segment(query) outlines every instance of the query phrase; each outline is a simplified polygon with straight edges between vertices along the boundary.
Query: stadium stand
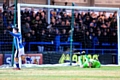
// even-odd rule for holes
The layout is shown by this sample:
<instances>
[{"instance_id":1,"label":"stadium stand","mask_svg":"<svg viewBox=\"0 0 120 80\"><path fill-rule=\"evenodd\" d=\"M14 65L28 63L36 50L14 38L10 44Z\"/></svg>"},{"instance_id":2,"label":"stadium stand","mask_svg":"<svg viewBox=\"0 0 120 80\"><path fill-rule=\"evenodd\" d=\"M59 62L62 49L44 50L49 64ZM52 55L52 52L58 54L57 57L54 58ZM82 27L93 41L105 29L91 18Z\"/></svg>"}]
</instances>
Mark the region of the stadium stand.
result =
<instances>
[{"instance_id":1,"label":"stadium stand","mask_svg":"<svg viewBox=\"0 0 120 80\"><path fill-rule=\"evenodd\" d=\"M26 43L25 48L26 51L32 50L30 51L37 51L39 48L42 52L44 48L45 51L53 51L57 50L55 46L57 45L57 46L63 50L67 50L68 48L69 47L64 45L60 46L61 41L62 42L69 42L70 40L70 34L71 18L71 14L66 11L68 10L62 9L58 9L60 10L52 9L50 12L51 22L49 25L46 19L46 10L40 9L39 11L35 11L33 7L31 10L30 10L26 8L23 10L21 10L21 15L22 13L21 20L21 24L23 38L23 42L25 42ZM74 15L75 16L74 27L73 41L76 42L81 43L81 47L77 45L73 47L75 48L90 49L100 49L104 48L105 49L116 49L117 41L117 27L116 12L107 15L107 12L98 12L98 14L94 13L96 12L91 12L81 11L83 12L76 11ZM1 9L0 10L0 47L1 51L7 51L11 50L11 43L8 47L8 43L6 42L12 42L12 38L7 32L6 34L6 30L10 30L12 29L11 27L13 24L13 20L14 14L13 7L9 7L7 11L5 7L3 11L3 13ZM35 46L28 47L30 46L29 42L44 42L39 44L40 43L33 45ZM45 43L46 42L50 42L50 44L46 46Z\"/></svg>"}]
</instances>

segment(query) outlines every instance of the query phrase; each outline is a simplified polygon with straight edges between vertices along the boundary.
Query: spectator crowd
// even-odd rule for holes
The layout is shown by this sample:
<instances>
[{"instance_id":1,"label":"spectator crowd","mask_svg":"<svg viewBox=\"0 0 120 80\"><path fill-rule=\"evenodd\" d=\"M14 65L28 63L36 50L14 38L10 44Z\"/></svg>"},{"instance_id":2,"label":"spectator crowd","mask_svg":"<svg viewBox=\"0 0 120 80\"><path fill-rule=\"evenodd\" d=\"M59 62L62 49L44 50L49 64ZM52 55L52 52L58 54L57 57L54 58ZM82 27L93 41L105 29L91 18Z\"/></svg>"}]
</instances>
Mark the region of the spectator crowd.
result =
<instances>
[{"instance_id":1,"label":"spectator crowd","mask_svg":"<svg viewBox=\"0 0 120 80\"><path fill-rule=\"evenodd\" d=\"M56 43L63 42L69 42L70 40L71 27L72 19L71 21L72 15L72 14L68 12L64 9L51 9L50 12L50 23L47 22L47 10L45 9L40 9L37 11L34 10L34 8L29 9L25 8L24 10L21 10L21 31L22 29L23 42L28 42L26 43L33 42L52 42ZM82 48L93 48L94 43L95 44L97 44L101 47L102 43L117 44L117 12L111 13L108 16L106 11L100 12L84 11L75 10L74 15L74 19L73 23L74 25L73 38L73 42L78 42L82 43ZM6 34L6 30L12 30L12 26L14 23L14 9L13 7L9 7L6 11L5 9L2 13L2 9L0 9L0 41L10 42L12 41L12 37L7 33ZM44 47L48 47L50 46L46 46Z\"/></svg>"}]
</instances>

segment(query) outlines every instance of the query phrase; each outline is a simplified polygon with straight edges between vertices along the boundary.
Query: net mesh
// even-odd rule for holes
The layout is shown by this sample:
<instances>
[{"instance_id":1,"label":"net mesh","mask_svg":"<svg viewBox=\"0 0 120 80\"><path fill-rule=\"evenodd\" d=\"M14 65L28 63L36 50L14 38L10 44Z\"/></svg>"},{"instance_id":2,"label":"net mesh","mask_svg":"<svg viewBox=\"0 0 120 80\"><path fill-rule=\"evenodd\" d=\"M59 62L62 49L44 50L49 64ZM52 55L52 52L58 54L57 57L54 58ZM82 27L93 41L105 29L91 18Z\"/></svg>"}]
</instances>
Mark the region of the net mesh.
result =
<instances>
[{"instance_id":1,"label":"net mesh","mask_svg":"<svg viewBox=\"0 0 120 80\"><path fill-rule=\"evenodd\" d=\"M60 42L70 42L71 23L71 16L72 18L71 10L63 9L50 9L50 24L48 24L47 19L47 9L41 8L42 9L31 8L28 9L26 8L21 11L22 17L21 15L22 27L22 31L25 42L30 42L35 41L40 42L50 42L54 44L55 45L44 45L44 43L43 44L41 47L42 50L42 46L44 46L44 50L47 51L56 51L56 45L58 45L60 49L61 49L64 51L69 49L69 44L68 46L62 45L64 46L60 46ZM105 11L101 12L85 11L75 10L74 15L75 20L74 22L74 26L73 41L76 42L83 44L81 45L75 45L74 48L78 48L82 47L82 49L108 49L113 48L111 49L116 49L117 39L117 19L116 12L107 12ZM32 45L35 47L30 47L32 51L36 50L38 45ZM113 45L114 44L116 45Z\"/></svg>"},{"instance_id":2,"label":"net mesh","mask_svg":"<svg viewBox=\"0 0 120 80\"><path fill-rule=\"evenodd\" d=\"M23 22L22 25L24 24L24 20L27 24L33 32L28 33L29 38L28 38L24 36L24 40L30 40L35 39L32 41L36 41L38 43L28 43L29 48L29 50L27 46L28 51L34 51L38 50L38 52L42 52L44 55L43 59L43 63L45 64L49 63L52 64L59 63L70 62L70 37L71 29L72 21L71 23L72 17L73 16L74 16L74 20L73 43L73 49L72 62L78 62L78 56L74 55L74 53L85 50L89 57L89 58L93 59L97 59L101 61L102 64L109 64L113 63L116 64L117 62L117 12L109 11L111 12L105 11L100 12L96 11L90 11L75 9L74 11L74 15L72 15L72 10L70 9L59 9L55 8L55 9L50 8L50 24L48 24L47 19L49 18L48 15L48 8L40 8L40 9L32 7L33 8L27 9L23 9L23 10L21 14L23 15L21 16L23 20L20 20ZM33 38L33 34L31 34L31 33L35 33L34 34L36 38ZM24 28L22 28L22 32L24 32ZM49 51L53 51L54 52L49 52ZM45 55L44 53L48 52ZM83 57L83 61L85 60ZM32 15L30 16L27 15ZM58 53L57 55L55 54ZM25 17L26 15L26 19ZM61 54L62 52L62 56Z\"/></svg>"},{"instance_id":3,"label":"net mesh","mask_svg":"<svg viewBox=\"0 0 120 80\"><path fill-rule=\"evenodd\" d=\"M71 26L72 10L68 9L50 9L50 17L48 17L48 8L40 8L34 7L30 6L32 7L21 7L21 30L23 38L23 42L25 43L25 52L32 52L32 51L45 53L46 52L50 51L59 52L70 53L70 40ZM103 11L99 12L95 11L88 11L80 10L76 9L74 12L74 21L73 42L73 50L75 51L86 50L87 53L91 53L93 54L98 53L96 54L106 53L105 55L106 57L108 53L113 54L113 53L117 53L117 43L118 45L117 38L117 12L112 12ZM0 45L0 51L12 51L12 41L13 37L5 31L8 30L12 30L13 21L14 11L13 7L9 8L9 9L2 12L1 10L0 14L1 12L0 19ZM58 62L54 62L52 59L51 63L50 60L43 60L43 63L49 63L53 64ZM50 55L52 56L54 55L50 53L49 55L47 53L46 57L48 57ZM50 23L48 23L48 18L50 18ZM54 58L58 56L61 57L61 55L55 55L55 57ZM69 61L69 56L68 59Z\"/></svg>"}]
</instances>

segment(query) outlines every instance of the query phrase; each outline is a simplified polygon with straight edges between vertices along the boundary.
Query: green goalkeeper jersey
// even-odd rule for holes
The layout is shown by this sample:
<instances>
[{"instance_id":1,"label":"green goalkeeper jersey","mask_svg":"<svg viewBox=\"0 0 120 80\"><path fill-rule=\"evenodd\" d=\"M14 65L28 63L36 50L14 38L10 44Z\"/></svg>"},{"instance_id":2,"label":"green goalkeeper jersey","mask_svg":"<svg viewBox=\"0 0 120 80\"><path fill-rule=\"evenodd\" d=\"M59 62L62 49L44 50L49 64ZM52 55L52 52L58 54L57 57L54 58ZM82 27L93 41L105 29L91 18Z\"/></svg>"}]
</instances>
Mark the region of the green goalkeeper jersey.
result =
<instances>
[{"instance_id":1,"label":"green goalkeeper jersey","mask_svg":"<svg viewBox=\"0 0 120 80\"><path fill-rule=\"evenodd\" d=\"M101 67L101 63L97 60L91 59L89 60L92 65L91 68L100 68Z\"/></svg>"},{"instance_id":2,"label":"green goalkeeper jersey","mask_svg":"<svg viewBox=\"0 0 120 80\"><path fill-rule=\"evenodd\" d=\"M97 60L91 59L88 58L86 54L85 57L86 60L83 64L82 62L83 68L89 68L91 62L91 68L100 68L101 67L101 63ZM79 59L81 60L81 58ZM81 65L81 61L80 62Z\"/></svg>"}]
</instances>

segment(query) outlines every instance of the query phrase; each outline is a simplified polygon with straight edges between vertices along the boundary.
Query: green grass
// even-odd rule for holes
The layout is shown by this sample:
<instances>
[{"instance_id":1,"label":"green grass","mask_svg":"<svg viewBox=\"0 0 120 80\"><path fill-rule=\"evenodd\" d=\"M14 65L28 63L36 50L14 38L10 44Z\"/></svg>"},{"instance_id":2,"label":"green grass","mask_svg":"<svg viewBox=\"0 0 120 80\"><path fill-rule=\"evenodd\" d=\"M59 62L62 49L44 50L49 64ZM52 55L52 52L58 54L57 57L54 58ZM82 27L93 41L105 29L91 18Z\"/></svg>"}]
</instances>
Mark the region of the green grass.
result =
<instances>
[{"instance_id":1,"label":"green grass","mask_svg":"<svg viewBox=\"0 0 120 80\"><path fill-rule=\"evenodd\" d=\"M23 68L23 69L19 71L10 69L0 69L0 80L120 80L120 67L118 66L113 66L115 67L111 66L112 67L108 66L99 68L84 68L84 69L82 68L69 66L67 67L52 67L36 68Z\"/></svg>"}]
</instances>

